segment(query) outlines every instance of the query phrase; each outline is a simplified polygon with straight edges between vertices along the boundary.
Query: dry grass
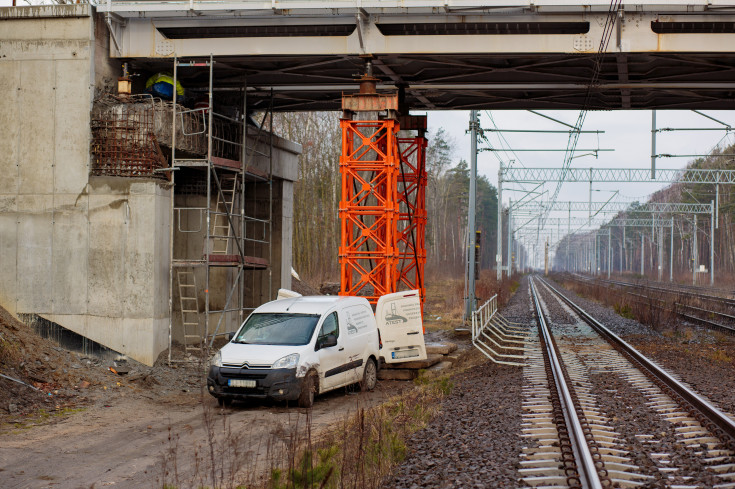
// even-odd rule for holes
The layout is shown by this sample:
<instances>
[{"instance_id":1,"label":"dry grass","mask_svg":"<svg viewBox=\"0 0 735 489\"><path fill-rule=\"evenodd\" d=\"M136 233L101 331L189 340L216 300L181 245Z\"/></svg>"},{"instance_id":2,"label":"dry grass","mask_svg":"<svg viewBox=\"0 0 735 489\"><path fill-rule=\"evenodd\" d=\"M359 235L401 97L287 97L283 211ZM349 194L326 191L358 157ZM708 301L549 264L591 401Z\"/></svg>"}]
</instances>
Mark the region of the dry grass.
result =
<instances>
[{"instance_id":1,"label":"dry grass","mask_svg":"<svg viewBox=\"0 0 735 489\"><path fill-rule=\"evenodd\" d=\"M554 277L566 288L585 298L590 299L612 308L622 317L635 320L652 328L657 331L663 331L673 327L675 329L679 326L676 312L671 301L667 301L664 293L648 289L645 293L646 297L631 295L622 290L610 287L598 281L580 283L564 275Z\"/></svg>"},{"instance_id":2,"label":"dry grass","mask_svg":"<svg viewBox=\"0 0 735 489\"><path fill-rule=\"evenodd\" d=\"M465 284L463 279L459 278L433 277L427 277L426 283L427 297L424 312L424 323L427 331L436 330L452 330L460 326L464 315L465 303ZM512 295L518 288L520 284L520 275L515 275L498 282L495 277L495 270L482 270L476 283L476 294L478 306L482 304L497 293L500 307L506 304Z\"/></svg>"},{"instance_id":3,"label":"dry grass","mask_svg":"<svg viewBox=\"0 0 735 489\"><path fill-rule=\"evenodd\" d=\"M316 441L307 436L301 449L290 453L288 466L281 468L274 468L271 472L271 481L266 487L270 489L323 488L371 488L379 486L395 465L403 461L406 455L406 440L409 435L426 425L438 409L439 401L451 391L453 385L447 376L433 378L420 378L416 389L385 404L369 409L360 409L354 418L344 420L336 429Z\"/></svg>"}]
</instances>

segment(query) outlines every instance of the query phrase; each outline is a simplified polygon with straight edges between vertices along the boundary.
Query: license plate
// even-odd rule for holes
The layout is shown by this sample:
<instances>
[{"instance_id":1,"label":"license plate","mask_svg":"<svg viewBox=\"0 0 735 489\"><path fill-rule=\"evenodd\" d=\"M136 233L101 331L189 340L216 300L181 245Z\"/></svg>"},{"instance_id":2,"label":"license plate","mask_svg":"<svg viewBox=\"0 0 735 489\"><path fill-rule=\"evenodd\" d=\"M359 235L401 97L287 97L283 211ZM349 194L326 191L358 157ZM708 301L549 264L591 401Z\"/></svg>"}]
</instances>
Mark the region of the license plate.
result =
<instances>
[{"instance_id":1,"label":"license plate","mask_svg":"<svg viewBox=\"0 0 735 489\"><path fill-rule=\"evenodd\" d=\"M419 356L419 351L415 349L410 349L412 350L407 350L395 351L391 352L392 354L392 358L394 359L398 359L415 357Z\"/></svg>"},{"instance_id":2,"label":"license plate","mask_svg":"<svg viewBox=\"0 0 735 489\"><path fill-rule=\"evenodd\" d=\"M256 380L238 379L228 379L228 387L251 388L256 388Z\"/></svg>"}]
</instances>

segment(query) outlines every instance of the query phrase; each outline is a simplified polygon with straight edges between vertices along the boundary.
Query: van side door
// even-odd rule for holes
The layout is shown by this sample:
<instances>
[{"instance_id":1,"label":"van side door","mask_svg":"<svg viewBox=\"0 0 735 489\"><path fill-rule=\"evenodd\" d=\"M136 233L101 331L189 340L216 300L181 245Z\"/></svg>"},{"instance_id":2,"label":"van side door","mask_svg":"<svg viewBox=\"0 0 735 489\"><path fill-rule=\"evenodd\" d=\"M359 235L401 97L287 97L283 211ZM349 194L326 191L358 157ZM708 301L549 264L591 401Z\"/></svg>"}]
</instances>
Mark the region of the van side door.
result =
<instances>
[{"instance_id":1,"label":"van side door","mask_svg":"<svg viewBox=\"0 0 735 489\"><path fill-rule=\"evenodd\" d=\"M365 352L368 347L368 341L375 341L375 346L377 349L377 338L369 333L376 330L372 326L373 316L372 311L368 305L361 305L359 304L350 306L340 310L340 314L341 320L345 326L346 338L345 346L350 368L345 382L352 383L359 382L362 378L363 369L366 358Z\"/></svg>"},{"instance_id":2,"label":"van side door","mask_svg":"<svg viewBox=\"0 0 735 489\"><path fill-rule=\"evenodd\" d=\"M383 344L382 355L386 363L395 363L418 360L423 360L427 358L423 334L420 299L418 290L413 290L384 295L379 298L376 308L375 315Z\"/></svg>"},{"instance_id":3,"label":"van side door","mask_svg":"<svg viewBox=\"0 0 735 489\"><path fill-rule=\"evenodd\" d=\"M317 336L315 347L316 348L320 364L319 372L320 380L320 392L324 392L338 386L344 382L345 374L344 364L346 355L344 349L345 339L340 327L338 315L336 311L334 311L325 316ZM325 346L330 339L336 339L336 344L331 346Z\"/></svg>"}]
</instances>

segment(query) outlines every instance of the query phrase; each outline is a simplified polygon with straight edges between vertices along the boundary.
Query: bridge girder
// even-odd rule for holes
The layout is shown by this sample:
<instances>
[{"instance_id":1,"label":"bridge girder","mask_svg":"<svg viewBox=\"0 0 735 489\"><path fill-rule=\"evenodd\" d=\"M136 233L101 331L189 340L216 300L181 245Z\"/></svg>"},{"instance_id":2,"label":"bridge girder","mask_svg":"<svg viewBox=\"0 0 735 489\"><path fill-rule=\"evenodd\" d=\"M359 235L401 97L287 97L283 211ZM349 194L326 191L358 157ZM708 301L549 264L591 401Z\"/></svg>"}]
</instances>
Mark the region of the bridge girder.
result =
<instances>
[{"instance_id":1,"label":"bridge girder","mask_svg":"<svg viewBox=\"0 0 735 489\"><path fill-rule=\"evenodd\" d=\"M247 84L254 101L274 91L277 110L339 109L341 92L357 89L352 76L361 69L360 55L374 55L385 88L404 87L408 104L415 109L576 109L584 105L609 6L607 1L578 2L562 1L540 6L529 0L504 2L499 8L474 0L440 1L299 1L295 0L226 2L204 1L177 2L111 0L98 6L98 10L107 14L112 33L111 56L132 59L135 68L144 72L169 70L172 57L216 56L219 87L237 89ZM735 8L717 0L651 1L627 3L618 16L619 26L602 59L598 83L592 90L590 109L666 108L735 109L735 32Z\"/></svg>"}]
</instances>

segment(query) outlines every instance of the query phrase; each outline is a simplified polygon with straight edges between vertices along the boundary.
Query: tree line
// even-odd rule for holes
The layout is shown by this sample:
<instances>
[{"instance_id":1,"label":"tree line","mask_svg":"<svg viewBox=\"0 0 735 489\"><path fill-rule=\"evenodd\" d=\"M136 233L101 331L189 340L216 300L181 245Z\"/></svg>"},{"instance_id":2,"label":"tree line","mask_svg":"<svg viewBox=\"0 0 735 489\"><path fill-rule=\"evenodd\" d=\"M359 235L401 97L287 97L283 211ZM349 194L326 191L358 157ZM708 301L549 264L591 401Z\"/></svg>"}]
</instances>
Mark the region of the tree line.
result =
<instances>
[{"instance_id":1,"label":"tree line","mask_svg":"<svg viewBox=\"0 0 735 489\"><path fill-rule=\"evenodd\" d=\"M663 225L653 228L627 228L624 235L623 227L611 227L611 259L612 270L640 274L642 258L644 275L656 279L660 266L663 271L662 278L668 281L670 264L673 263L674 278L682 281L691 280L693 267L703 265L709 272L711 255L714 263L716 281L727 282L735 271L735 249L732 245L735 235L735 190L732 185L709 183L680 183L676 182L653 194L647 201L653 203L685 203L716 204L714 237L711 233L711 215L699 214L695 223L693 215L677 214L656 215ZM735 170L735 161L731 156L735 151L735 144L722 148L718 148L705 157L691 161L682 172L682 176L688 169ZM579 250L584 248L587 254L587 243L592 241L594 235L588 234L564 237L558 247L554 262L556 268L563 269L575 260L575 256L567 256L567 241L569 241L570 254L579 257ZM651 214L640 211L641 203L635 202L625 211L618 214L615 218L651 218ZM607 272L607 234L600 248L601 272ZM673 255L671 251L671 220L672 216L674 220L673 241ZM584 267L589 268L589 259L584 258ZM714 255L710 254L713 243Z\"/></svg>"},{"instance_id":2,"label":"tree line","mask_svg":"<svg viewBox=\"0 0 735 489\"><path fill-rule=\"evenodd\" d=\"M295 269L302 278L313 284L339 280L338 252L340 241L340 227L338 211L341 188L339 161L341 149L341 135L338 112L301 112L274 114L274 133L302 145L302 153L299 157L299 180L294 183L293 260ZM467 211L470 174L466 161L457 158L457 143L441 128L429 136L426 156L427 186L426 196L427 224L426 236L427 258L426 273L429 277L438 275L459 277L463 275L467 257ZM480 258L481 267L488 268L494 266L497 220L497 190L485 176L477 176L476 227L482 234Z\"/></svg>"}]
</instances>

